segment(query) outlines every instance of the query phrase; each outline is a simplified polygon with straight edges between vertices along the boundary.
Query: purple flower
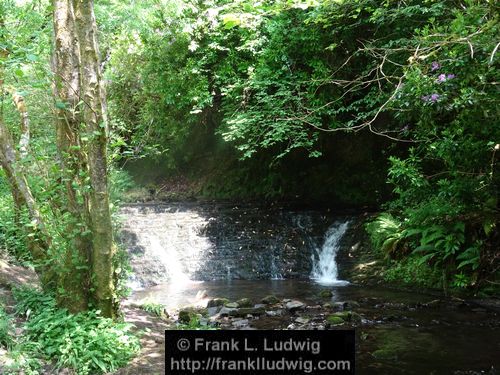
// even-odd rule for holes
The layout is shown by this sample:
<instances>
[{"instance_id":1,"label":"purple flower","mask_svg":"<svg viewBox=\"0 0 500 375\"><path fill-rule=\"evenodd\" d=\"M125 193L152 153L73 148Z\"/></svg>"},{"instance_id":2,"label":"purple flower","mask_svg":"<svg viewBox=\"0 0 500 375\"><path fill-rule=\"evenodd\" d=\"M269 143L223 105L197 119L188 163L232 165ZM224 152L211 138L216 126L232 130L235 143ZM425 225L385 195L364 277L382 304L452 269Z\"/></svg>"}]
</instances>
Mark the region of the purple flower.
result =
<instances>
[{"instance_id":1,"label":"purple flower","mask_svg":"<svg viewBox=\"0 0 500 375\"><path fill-rule=\"evenodd\" d=\"M435 62L432 62L431 69L431 71L435 71L439 69L440 69L441 66L440 65L437 61L433 61Z\"/></svg>"},{"instance_id":2,"label":"purple flower","mask_svg":"<svg viewBox=\"0 0 500 375\"><path fill-rule=\"evenodd\" d=\"M449 80L450 79L452 79L456 77L454 74L448 74L446 78Z\"/></svg>"},{"instance_id":3,"label":"purple flower","mask_svg":"<svg viewBox=\"0 0 500 375\"><path fill-rule=\"evenodd\" d=\"M436 93L434 93L434 94L422 96L421 99L423 101L428 103L430 102L434 103L437 102L440 97L440 95Z\"/></svg>"},{"instance_id":4,"label":"purple flower","mask_svg":"<svg viewBox=\"0 0 500 375\"><path fill-rule=\"evenodd\" d=\"M440 74L437 79L437 82L440 83L447 81L445 80L447 79L445 74Z\"/></svg>"}]
</instances>

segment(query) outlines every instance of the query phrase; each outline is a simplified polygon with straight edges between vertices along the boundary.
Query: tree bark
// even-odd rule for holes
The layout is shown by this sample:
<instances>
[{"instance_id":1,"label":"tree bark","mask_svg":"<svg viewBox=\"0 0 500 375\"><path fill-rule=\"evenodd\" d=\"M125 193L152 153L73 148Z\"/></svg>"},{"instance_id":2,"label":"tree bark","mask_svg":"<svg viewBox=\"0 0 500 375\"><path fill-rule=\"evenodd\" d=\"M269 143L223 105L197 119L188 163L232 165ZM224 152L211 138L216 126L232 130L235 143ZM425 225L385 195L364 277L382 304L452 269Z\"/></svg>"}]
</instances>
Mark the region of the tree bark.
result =
<instances>
[{"instance_id":1,"label":"tree bark","mask_svg":"<svg viewBox=\"0 0 500 375\"><path fill-rule=\"evenodd\" d=\"M88 310L90 299L90 269L89 265L91 249L91 239L85 234L86 228L77 224L88 224L87 205L87 198L81 190L83 186L81 178L87 171L85 160L80 138L81 125L82 121L80 99L81 80L80 71L80 47L76 27L73 4L71 0L54 0L54 47L52 63L55 77L54 88L56 111L56 138L58 153L58 161L61 171L61 180L65 184L67 210L71 216L66 229L71 245L66 251L64 263L64 269L61 273L60 289L63 293L58 293L58 302L73 312Z\"/></svg>"},{"instance_id":2,"label":"tree bark","mask_svg":"<svg viewBox=\"0 0 500 375\"><path fill-rule=\"evenodd\" d=\"M84 304L70 303L76 309L86 309L85 305L91 302L104 316L115 317L117 309L114 300L114 275L113 256L115 252L109 203L107 173L107 140L105 114L105 98L101 80L96 25L93 8L93 0L54 0L54 22L55 44L53 60L53 68L55 75L55 90L57 113L57 138L61 168L64 172L69 210L78 222L83 222L90 231L92 236L85 236L84 232L74 238L75 247L78 251L79 259L89 266L86 280L75 280L74 275L63 281L64 288L74 291L74 299L83 300ZM69 271L72 265L68 258L67 267ZM82 296L82 289L90 292ZM70 304L69 300L61 302L66 305ZM80 283L80 292L75 291ZM79 178L83 176L88 177L89 187L86 178Z\"/></svg>"},{"instance_id":3,"label":"tree bark","mask_svg":"<svg viewBox=\"0 0 500 375\"><path fill-rule=\"evenodd\" d=\"M81 74L83 106L83 116L89 140L87 150L91 186L89 212L93 239L92 264L96 302L97 306L105 316L114 316L116 310L114 302L114 275L113 256L115 252L115 246L113 240L113 231L109 205L107 173L107 131L105 111L105 97L101 77L96 24L92 0L73 0L81 54Z\"/></svg>"}]
</instances>

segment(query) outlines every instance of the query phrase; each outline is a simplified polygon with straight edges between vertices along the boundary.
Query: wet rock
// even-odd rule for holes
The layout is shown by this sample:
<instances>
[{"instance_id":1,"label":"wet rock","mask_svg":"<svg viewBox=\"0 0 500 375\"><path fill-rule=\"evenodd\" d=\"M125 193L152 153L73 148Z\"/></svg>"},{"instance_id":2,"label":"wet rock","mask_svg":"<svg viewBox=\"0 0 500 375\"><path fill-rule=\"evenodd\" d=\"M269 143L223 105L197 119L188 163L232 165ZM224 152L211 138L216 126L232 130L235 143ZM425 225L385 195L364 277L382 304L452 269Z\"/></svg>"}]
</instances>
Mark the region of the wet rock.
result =
<instances>
[{"instance_id":1,"label":"wet rock","mask_svg":"<svg viewBox=\"0 0 500 375\"><path fill-rule=\"evenodd\" d=\"M349 300L344 303L344 309L354 309L359 307L361 305L356 301Z\"/></svg>"},{"instance_id":2,"label":"wet rock","mask_svg":"<svg viewBox=\"0 0 500 375\"><path fill-rule=\"evenodd\" d=\"M211 307L207 308L207 313L209 317L213 316L217 314L221 308L220 306L213 306L215 307Z\"/></svg>"},{"instance_id":3,"label":"wet rock","mask_svg":"<svg viewBox=\"0 0 500 375\"><path fill-rule=\"evenodd\" d=\"M351 321L352 316L352 312L350 311L341 311L343 312L338 312L334 314L330 315L332 316L336 316L341 318L342 320L347 321Z\"/></svg>"},{"instance_id":4,"label":"wet rock","mask_svg":"<svg viewBox=\"0 0 500 375\"><path fill-rule=\"evenodd\" d=\"M343 311L345 308L345 302L341 301L343 302L337 301L339 302L334 302L331 306L336 310Z\"/></svg>"},{"instance_id":5,"label":"wet rock","mask_svg":"<svg viewBox=\"0 0 500 375\"><path fill-rule=\"evenodd\" d=\"M248 298L241 298L243 299L239 299L236 303L237 303L239 307L248 308L246 307L251 307L253 306L252 301Z\"/></svg>"},{"instance_id":6,"label":"wet rock","mask_svg":"<svg viewBox=\"0 0 500 375\"><path fill-rule=\"evenodd\" d=\"M327 317L327 322L332 325L338 325L343 324L345 323L344 319L343 319L339 316L335 315L331 315Z\"/></svg>"},{"instance_id":7,"label":"wet rock","mask_svg":"<svg viewBox=\"0 0 500 375\"><path fill-rule=\"evenodd\" d=\"M322 298L331 298L333 294L331 290L322 290L321 292L320 290L319 296Z\"/></svg>"},{"instance_id":8,"label":"wet rock","mask_svg":"<svg viewBox=\"0 0 500 375\"><path fill-rule=\"evenodd\" d=\"M237 308L229 308L225 306L224 307L223 306L219 312L219 315L222 316L227 316L234 312L238 310Z\"/></svg>"},{"instance_id":9,"label":"wet rock","mask_svg":"<svg viewBox=\"0 0 500 375\"><path fill-rule=\"evenodd\" d=\"M350 311L343 311L341 312L337 312L328 316L327 321L329 321L329 323L331 319L337 321L339 320L335 318L339 318L341 319L345 322L361 322L362 320L362 316L354 312Z\"/></svg>"},{"instance_id":10,"label":"wet rock","mask_svg":"<svg viewBox=\"0 0 500 375\"><path fill-rule=\"evenodd\" d=\"M210 319L204 318L203 317L199 319L199 322L200 326L208 326L209 320Z\"/></svg>"},{"instance_id":11,"label":"wet rock","mask_svg":"<svg viewBox=\"0 0 500 375\"><path fill-rule=\"evenodd\" d=\"M265 314L265 310L262 308L254 309L256 308L240 308L238 309L231 309L231 310L228 314L230 315L228 316L240 317L244 317L248 315L257 316Z\"/></svg>"},{"instance_id":12,"label":"wet rock","mask_svg":"<svg viewBox=\"0 0 500 375\"><path fill-rule=\"evenodd\" d=\"M333 307L334 306L330 303L324 303L322 306L323 308L328 309Z\"/></svg>"},{"instance_id":13,"label":"wet rock","mask_svg":"<svg viewBox=\"0 0 500 375\"><path fill-rule=\"evenodd\" d=\"M280 302L280 301L276 296L272 295L269 295L265 297L260 301L264 304L276 304Z\"/></svg>"},{"instance_id":14,"label":"wet rock","mask_svg":"<svg viewBox=\"0 0 500 375\"><path fill-rule=\"evenodd\" d=\"M295 300L294 300L286 303L286 308L291 312L292 312L303 309L305 306L305 304L299 301Z\"/></svg>"},{"instance_id":15,"label":"wet rock","mask_svg":"<svg viewBox=\"0 0 500 375\"><path fill-rule=\"evenodd\" d=\"M180 310L178 314L178 318L179 322L184 323L188 323L191 321L192 313L191 311L187 310Z\"/></svg>"},{"instance_id":16,"label":"wet rock","mask_svg":"<svg viewBox=\"0 0 500 375\"><path fill-rule=\"evenodd\" d=\"M249 325L249 320L247 319L240 319L232 322L232 326L236 328L241 328L245 327Z\"/></svg>"},{"instance_id":17,"label":"wet rock","mask_svg":"<svg viewBox=\"0 0 500 375\"><path fill-rule=\"evenodd\" d=\"M320 309L323 307L320 305L313 305L311 306L306 306L306 309L311 310Z\"/></svg>"},{"instance_id":18,"label":"wet rock","mask_svg":"<svg viewBox=\"0 0 500 375\"><path fill-rule=\"evenodd\" d=\"M236 308L240 307L238 303L234 302L229 302L231 303L227 303L226 302L225 307L230 308Z\"/></svg>"},{"instance_id":19,"label":"wet rock","mask_svg":"<svg viewBox=\"0 0 500 375\"><path fill-rule=\"evenodd\" d=\"M284 315L282 309L278 309L278 310L265 311L265 314L268 316L280 316Z\"/></svg>"},{"instance_id":20,"label":"wet rock","mask_svg":"<svg viewBox=\"0 0 500 375\"><path fill-rule=\"evenodd\" d=\"M265 304L259 303L260 304L256 304L252 307L257 308L265 308L266 306Z\"/></svg>"},{"instance_id":21,"label":"wet rock","mask_svg":"<svg viewBox=\"0 0 500 375\"><path fill-rule=\"evenodd\" d=\"M207 308L219 306L223 306L231 301L225 298L215 298L213 299L208 301L207 306Z\"/></svg>"},{"instance_id":22,"label":"wet rock","mask_svg":"<svg viewBox=\"0 0 500 375\"><path fill-rule=\"evenodd\" d=\"M299 317L295 319L295 322L301 324L305 324L309 323L310 319L305 317Z\"/></svg>"}]
</instances>

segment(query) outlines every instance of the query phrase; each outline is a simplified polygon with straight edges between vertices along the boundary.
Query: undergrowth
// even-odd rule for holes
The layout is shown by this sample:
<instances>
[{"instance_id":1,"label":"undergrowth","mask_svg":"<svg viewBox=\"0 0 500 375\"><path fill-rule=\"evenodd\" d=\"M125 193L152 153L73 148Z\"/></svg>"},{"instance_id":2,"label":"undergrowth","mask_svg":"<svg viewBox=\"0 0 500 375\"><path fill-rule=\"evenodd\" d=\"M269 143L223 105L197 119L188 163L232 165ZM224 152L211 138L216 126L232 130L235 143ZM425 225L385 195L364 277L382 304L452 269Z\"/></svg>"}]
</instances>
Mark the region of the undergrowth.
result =
<instances>
[{"instance_id":1,"label":"undergrowth","mask_svg":"<svg viewBox=\"0 0 500 375\"><path fill-rule=\"evenodd\" d=\"M71 368L77 375L98 374L112 372L125 365L139 351L139 339L131 333L132 324L118 323L110 319L100 316L98 311L92 311L76 314L70 314L67 310L58 308L54 297L32 288L18 288L13 290L13 295L16 301L16 315L25 317L24 335L9 354L11 360L6 373L43 374L39 372L40 364L35 358L40 358L46 361L52 361L57 369L64 368Z\"/></svg>"}]
</instances>

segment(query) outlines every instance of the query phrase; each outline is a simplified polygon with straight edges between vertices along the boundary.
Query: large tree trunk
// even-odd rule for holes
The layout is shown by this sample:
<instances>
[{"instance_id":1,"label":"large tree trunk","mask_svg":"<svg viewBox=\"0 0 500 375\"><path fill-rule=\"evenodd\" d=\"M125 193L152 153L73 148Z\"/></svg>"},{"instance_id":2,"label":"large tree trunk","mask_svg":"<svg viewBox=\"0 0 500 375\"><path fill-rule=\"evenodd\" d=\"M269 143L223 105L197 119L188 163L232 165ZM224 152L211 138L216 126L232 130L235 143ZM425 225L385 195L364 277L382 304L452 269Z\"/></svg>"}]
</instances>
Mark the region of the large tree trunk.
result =
<instances>
[{"instance_id":1,"label":"large tree trunk","mask_svg":"<svg viewBox=\"0 0 500 375\"><path fill-rule=\"evenodd\" d=\"M58 160L61 171L61 180L65 184L67 210L71 215L71 219L66 223L67 227L65 232L71 236L70 241L71 245L66 252L64 262L64 269L61 273L60 289L63 293L58 293L58 301L71 311L75 312L87 310L90 302L90 271L89 267L91 248L91 239L85 235L86 229L84 224L88 225L87 204L87 198L83 192L82 176L87 173L85 159L80 138L82 118L81 114L80 91L81 87L80 64L80 49L72 0L54 0L54 50L53 54L54 92L56 103L56 124Z\"/></svg>"},{"instance_id":2,"label":"large tree trunk","mask_svg":"<svg viewBox=\"0 0 500 375\"><path fill-rule=\"evenodd\" d=\"M82 97L84 102L83 115L87 133L90 138L87 149L91 185L89 209L93 240L92 265L97 306L105 316L113 316L115 311L114 300L114 276L113 257L115 250L113 239L113 231L109 205L107 173L107 129L105 115L105 99L104 90L102 86L97 37L97 30L92 0L73 0L75 7L75 13L81 53Z\"/></svg>"},{"instance_id":3,"label":"large tree trunk","mask_svg":"<svg viewBox=\"0 0 500 375\"><path fill-rule=\"evenodd\" d=\"M78 223L84 223L90 230L91 235L86 237L84 229L74 240L75 247L78 251L79 260L89 265L87 279L75 278L71 271L63 282L64 288L76 292L61 302L78 310L86 309L87 302L92 302L104 316L115 317L116 308L114 301L114 276L113 257L115 250L113 240L111 218L109 206L107 174L107 157L106 152L107 140L104 110L105 106L104 93L101 84L96 25L93 9L93 2L88 0L54 0L54 20L55 46L53 60L55 79L56 106L58 110L57 129L57 138L61 167L64 172L69 210ZM67 267L69 271L74 264L74 257L68 257ZM90 187L80 176L89 176ZM84 294L92 289L93 293ZM81 269L79 275L84 275Z\"/></svg>"}]
</instances>

